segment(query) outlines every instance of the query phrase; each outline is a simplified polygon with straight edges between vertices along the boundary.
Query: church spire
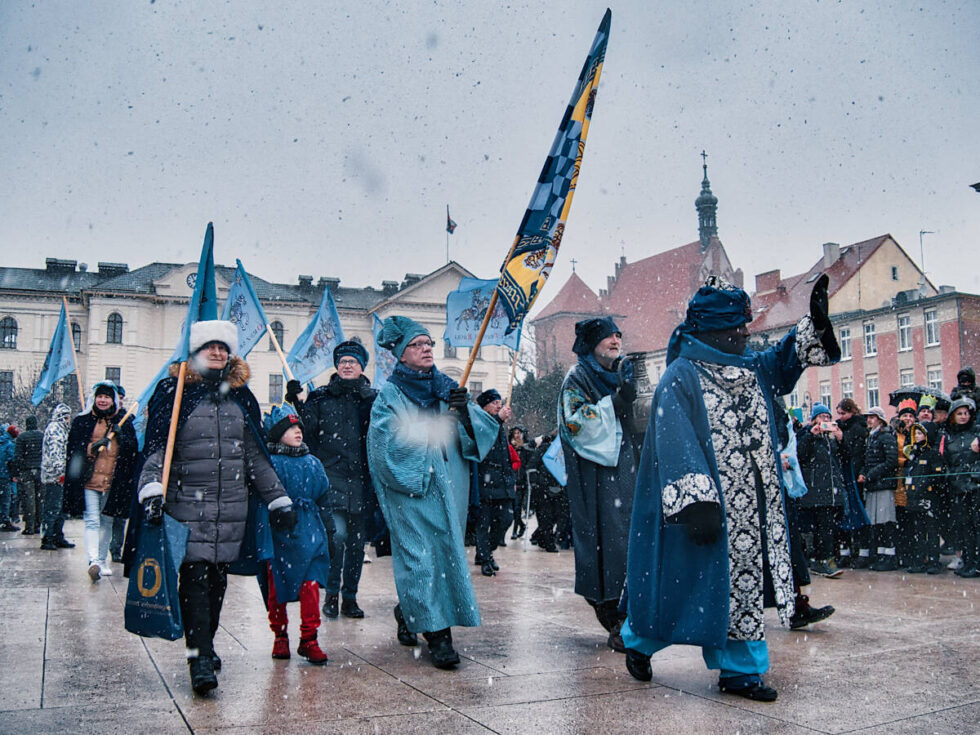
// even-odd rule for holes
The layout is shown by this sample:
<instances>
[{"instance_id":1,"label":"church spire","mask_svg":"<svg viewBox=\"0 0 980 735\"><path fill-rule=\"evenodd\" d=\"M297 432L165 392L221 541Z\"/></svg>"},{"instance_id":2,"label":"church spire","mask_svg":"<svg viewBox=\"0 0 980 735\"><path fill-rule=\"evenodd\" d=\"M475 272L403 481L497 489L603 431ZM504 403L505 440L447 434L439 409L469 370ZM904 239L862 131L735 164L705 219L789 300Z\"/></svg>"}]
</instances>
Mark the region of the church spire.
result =
<instances>
[{"instance_id":1,"label":"church spire","mask_svg":"<svg viewBox=\"0 0 980 735\"><path fill-rule=\"evenodd\" d=\"M707 174L706 153L703 149L702 153L704 177L702 182L701 191L695 203L698 212L699 228L699 235L702 251L706 250L712 236L717 236L716 212L718 199L712 194Z\"/></svg>"}]
</instances>

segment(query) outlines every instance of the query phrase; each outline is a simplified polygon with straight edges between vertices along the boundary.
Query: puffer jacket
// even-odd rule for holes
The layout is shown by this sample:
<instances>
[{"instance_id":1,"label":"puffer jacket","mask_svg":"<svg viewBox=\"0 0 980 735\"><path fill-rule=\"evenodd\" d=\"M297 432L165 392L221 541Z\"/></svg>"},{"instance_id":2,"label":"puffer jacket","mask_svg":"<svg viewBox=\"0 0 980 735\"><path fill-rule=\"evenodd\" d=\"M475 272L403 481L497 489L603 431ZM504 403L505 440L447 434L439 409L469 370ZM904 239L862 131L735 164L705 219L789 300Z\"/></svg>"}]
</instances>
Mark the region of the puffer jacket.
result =
<instances>
[{"instance_id":1,"label":"puffer jacket","mask_svg":"<svg viewBox=\"0 0 980 735\"><path fill-rule=\"evenodd\" d=\"M923 511L928 511L932 509L932 502L938 495L938 485L941 481L946 468L942 457L938 450L926 443L907 445L903 450L908 458L905 466L907 505L910 510Z\"/></svg>"},{"instance_id":2,"label":"puffer jacket","mask_svg":"<svg viewBox=\"0 0 980 735\"><path fill-rule=\"evenodd\" d=\"M948 423L942 447L942 452L949 474L947 479L949 487L954 491L962 493L973 492L980 489L980 454L973 452L971 448L972 443L980 434L974 423L959 425Z\"/></svg>"},{"instance_id":3,"label":"puffer jacket","mask_svg":"<svg viewBox=\"0 0 980 735\"><path fill-rule=\"evenodd\" d=\"M331 508L357 514L363 511L366 499L372 491L367 459L366 440L371 411L377 393L364 376L351 380L343 380L335 373L327 385L315 389L300 408L300 414L305 426L304 437L310 451L322 464L329 480L328 499Z\"/></svg>"},{"instance_id":4,"label":"puffer jacket","mask_svg":"<svg viewBox=\"0 0 980 735\"><path fill-rule=\"evenodd\" d=\"M39 470L41 465L43 441L43 433L38 430L25 430L20 433L15 441L15 455L13 463L17 473L33 470Z\"/></svg>"},{"instance_id":5,"label":"puffer jacket","mask_svg":"<svg viewBox=\"0 0 980 735\"><path fill-rule=\"evenodd\" d=\"M816 436L810 432L811 426L807 425L797 433L797 455L804 481L809 492L796 502L802 508L836 506L843 507L844 478L841 467L840 449L837 440L830 435L824 434Z\"/></svg>"},{"instance_id":6,"label":"puffer jacket","mask_svg":"<svg viewBox=\"0 0 980 735\"><path fill-rule=\"evenodd\" d=\"M43 434L41 469L41 482L45 484L58 483L65 473L66 465L69 428L71 417L71 410L67 405L59 403L54 409L51 418Z\"/></svg>"},{"instance_id":7,"label":"puffer jacket","mask_svg":"<svg viewBox=\"0 0 980 735\"><path fill-rule=\"evenodd\" d=\"M246 532L250 488L256 491L266 505L286 495L260 439L249 423L242 407L224 390L215 389L200 399L178 428L165 502L165 511L190 529L185 560L230 563L239 559ZM146 457L140 477L139 486L161 481L164 450L160 449ZM246 363L238 357L232 357L226 381L230 389L245 389L250 372ZM188 366L186 384L193 385L203 382L203 377Z\"/></svg>"},{"instance_id":8,"label":"puffer jacket","mask_svg":"<svg viewBox=\"0 0 980 735\"><path fill-rule=\"evenodd\" d=\"M898 443L895 435L889 428L885 427L872 432L868 437L866 444L863 473L865 477L865 483L864 488L866 492L885 491L895 491L895 479L898 475Z\"/></svg>"},{"instance_id":9,"label":"puffer jacket","mask_svg":"<svg viewBox=\"0 0 980 735\"><path fill-rule=\"evenodd\" d=\"M515 499L515 492L516 474L513 468L505 429L501 423L498 432L497 439L484 459L478 465L480 501L491 500Z\"/></svg>"}]
</instances>

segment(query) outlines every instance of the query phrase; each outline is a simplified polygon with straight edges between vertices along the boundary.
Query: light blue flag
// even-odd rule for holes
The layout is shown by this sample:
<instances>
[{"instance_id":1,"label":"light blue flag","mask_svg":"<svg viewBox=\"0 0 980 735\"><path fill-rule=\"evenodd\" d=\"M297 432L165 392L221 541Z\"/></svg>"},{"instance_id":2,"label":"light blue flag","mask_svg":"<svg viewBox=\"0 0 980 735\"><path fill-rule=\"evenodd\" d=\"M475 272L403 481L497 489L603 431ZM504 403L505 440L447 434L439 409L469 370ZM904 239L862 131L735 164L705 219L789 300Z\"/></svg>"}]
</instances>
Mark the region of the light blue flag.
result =
<instances>
[{"instance_id":1,"label":"light blue flag","mask_svg":"<svg viewBox=\"0 0 980 735\"><path fill-rule=\"evenodd\" d=\"M188 360L190 332L191 325L198 321L214 320L218 318L214 262L213 257L213 223L208 223L198 268L194 282L194 289L183 325L180 338L171 357L162 367L150 383L138 397L139 406L133 420L133 425L137 435L140 448L142 449L148 415L148 404L159 382L169 374L170 364Z\"/></svg>"},{"instance_id":2,"label":"light blue flag","mask_svg":"<svg viewBox=\"0 0 980 735\"><path fill-rule=\"evenodd\" d=\"M549 472L562 487L567 486L568 476L563 451L561 439L556 437L542 456L542 463Z\"/></svg>"},{"instance_id":3,"label":"light blue flag","mask_svg":"<svg viewBox=\"0 0 980 735\"><path fill-rule=\"evenodd\" d=\"M392 352L388 349L379 346L378 339L383 323L377 314L373 314L373 330L375 353L375 374L373 386L376 390L380 390L388 381L394 370L397 361Z\"/></svg>"},{"instance_id":4,"label":"light blue flag","mask_svg":"<svg viewBox=\"0 0 980 735\"><path fill-rule=\"evenodd\" d=\"M319 307L311 322L299 337L287 356L287 364L292 371L295 379L304 384L333 366L333 350L336 345L345 340L338 313L329 288L325 286L323 297Z\"/></svg>"},{"instance_id":5,"label":"light blue flag","mask_svg":"<svg viewBox=\"0 0 980 735\"><path fill-rule=\"evenodd\" d=\"M267 318L245 270L240 260L236 259L237 268L235 277L228 293L221 318L236 324L238 328L238 355L244 359L267 332Z\"/></svg>"},{"instance_id":6,"label":"light blue flag","mask_svg":"<svg viewBox=\"0 0 980 735\"><path fill-rule=\"evenodd\" d=\"M443 338L449 345L457 347L473 347L494 291L498 284L498 279L487 279L463 278L460 282L458 289L449 293L446 300L447 321ZM502 303L498 300L483 337L482 344L505 345L516 351L519 345L521 328L519 327L507 334L509 321Z\"/></svg>"},{"instance_id":7,"label":"light blue flag","mask_svg":"<svg viewBox=\"0 0 980 735\"><path fill-rule=\"evenodd\" d=\"M61 309L59 319L47 353L40 377L31 398L32 404L36 406L41 403L50 392L55 383L76 370L73 348L71 331L68 326L67 313L63 302Z\"/></svg>"}]
</instances>

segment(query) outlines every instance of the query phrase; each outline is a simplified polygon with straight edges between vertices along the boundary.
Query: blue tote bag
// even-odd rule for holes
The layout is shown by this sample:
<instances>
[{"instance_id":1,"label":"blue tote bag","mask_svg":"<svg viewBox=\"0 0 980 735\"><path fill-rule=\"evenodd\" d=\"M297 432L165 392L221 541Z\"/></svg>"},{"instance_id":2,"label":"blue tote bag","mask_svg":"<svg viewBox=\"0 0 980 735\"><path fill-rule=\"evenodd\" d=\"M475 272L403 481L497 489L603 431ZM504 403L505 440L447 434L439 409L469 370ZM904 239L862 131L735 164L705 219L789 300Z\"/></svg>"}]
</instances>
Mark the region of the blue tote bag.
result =
<instances>
[{"instance_id":1,"label":"blue tote bag","mask_svg":"<svg viewBox=\"0 0 980 735\"><path fill-rule=\"evenodd\" d=\"M189 530L184 525L164 513L161 525L148 525L140 514L142 524L130 573L125 609L125 627L127 631L142 636L175 640L183 636L183 631L178 594L178 571L184 557Z\"/></svg>"}]
</instances>

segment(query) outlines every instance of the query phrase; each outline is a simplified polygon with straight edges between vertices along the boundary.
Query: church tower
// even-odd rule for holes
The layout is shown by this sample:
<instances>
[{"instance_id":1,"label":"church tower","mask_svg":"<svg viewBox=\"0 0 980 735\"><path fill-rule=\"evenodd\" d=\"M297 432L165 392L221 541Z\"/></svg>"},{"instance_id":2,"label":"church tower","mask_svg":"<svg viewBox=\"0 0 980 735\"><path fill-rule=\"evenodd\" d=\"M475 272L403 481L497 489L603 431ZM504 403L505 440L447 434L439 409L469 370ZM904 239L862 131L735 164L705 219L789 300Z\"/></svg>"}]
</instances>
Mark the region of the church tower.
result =
<instances>
[{"instance_id":1,"label":"church tower","mask_svg":"<svg viewBox=\"0 0 980 735\"><path fill-rule=\"evenodd\" d=\"M702 251L706 250L712 237L717 235L716 213L718 200L711 191L710 184L707 176L706 153L702 151L704 177L702 182L700 194L697 198L695 203L698 214L699 226L699 237Z\"/></svg>"}]
</instances>

